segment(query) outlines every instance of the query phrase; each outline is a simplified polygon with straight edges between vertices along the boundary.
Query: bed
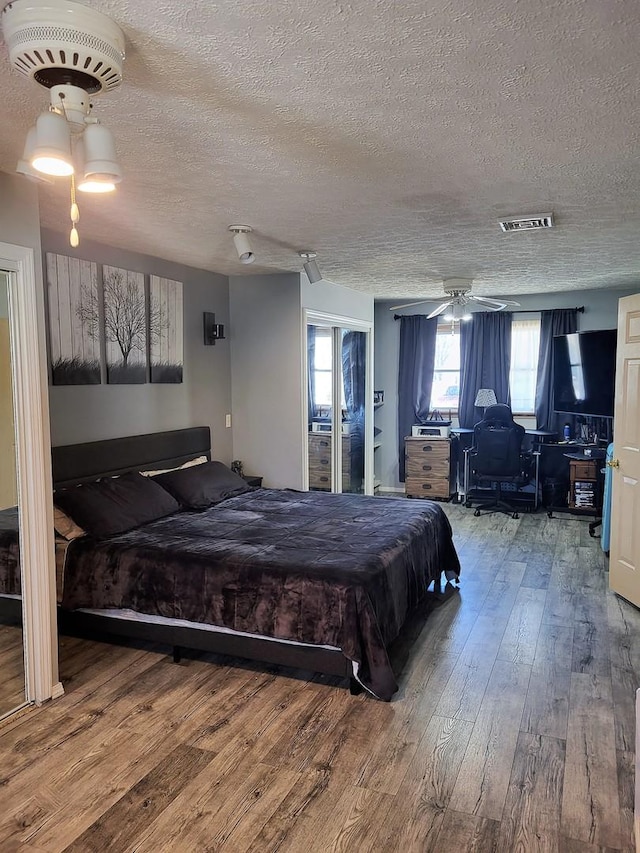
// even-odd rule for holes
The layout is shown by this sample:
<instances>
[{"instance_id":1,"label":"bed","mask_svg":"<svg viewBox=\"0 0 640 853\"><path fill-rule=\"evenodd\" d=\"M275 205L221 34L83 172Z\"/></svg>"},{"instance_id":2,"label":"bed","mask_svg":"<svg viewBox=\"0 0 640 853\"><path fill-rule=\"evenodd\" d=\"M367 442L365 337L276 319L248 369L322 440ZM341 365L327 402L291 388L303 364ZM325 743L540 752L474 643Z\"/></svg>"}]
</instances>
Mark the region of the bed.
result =
<instances>
[{"instance_id":1,"label":"bed","mask_svg":"<svg viewBox=\"0 0 640 853\"><path fill-rule=\"evenodd\" d=\"M60 601L61 630L136 637L346 677L381 699L390 700L397 687L387 651L411 611L424 597L430 584L439 585L443 574L455 583L460 571L448 520L439 503L246 487L211 506L177 510L114 535L78 537L67 544ZM132 471L174 468L202 454L210 459L209 428L195 428L53 449L53 470L59 503L65 490L76 497L75 485ZM203 476L215 462L198 468Z\"/></svg>"}]
</instances>

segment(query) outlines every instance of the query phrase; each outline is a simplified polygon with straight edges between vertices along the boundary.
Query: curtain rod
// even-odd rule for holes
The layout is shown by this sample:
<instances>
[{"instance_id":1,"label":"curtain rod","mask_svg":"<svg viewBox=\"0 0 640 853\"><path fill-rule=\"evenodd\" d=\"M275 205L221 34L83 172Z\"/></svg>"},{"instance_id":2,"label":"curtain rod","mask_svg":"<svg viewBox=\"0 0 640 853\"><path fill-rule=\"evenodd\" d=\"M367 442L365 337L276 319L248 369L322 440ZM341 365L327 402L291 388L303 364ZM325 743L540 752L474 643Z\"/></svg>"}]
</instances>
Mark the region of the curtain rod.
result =
<instances>
[{"instance_id":1,"label":"curtain rod","mask_svg":"<svg viewBox=\"0 0 640 853\"><path fill-rule=\"evenodd\" d=\"M529 310L524 310L507 312L512 314L527 313L538 313L537 309ZM396 320L409 316L420 316L418 315L406 315L394 314L392 319ZM580 313L584 313L585 309L584 305L573 309ZM570 309L550 309L553 310L572 310ZM480 312L472 312L475 313L482 313ZM542 310L548 310L547 308Z\"/></svg>"}]
</instances>

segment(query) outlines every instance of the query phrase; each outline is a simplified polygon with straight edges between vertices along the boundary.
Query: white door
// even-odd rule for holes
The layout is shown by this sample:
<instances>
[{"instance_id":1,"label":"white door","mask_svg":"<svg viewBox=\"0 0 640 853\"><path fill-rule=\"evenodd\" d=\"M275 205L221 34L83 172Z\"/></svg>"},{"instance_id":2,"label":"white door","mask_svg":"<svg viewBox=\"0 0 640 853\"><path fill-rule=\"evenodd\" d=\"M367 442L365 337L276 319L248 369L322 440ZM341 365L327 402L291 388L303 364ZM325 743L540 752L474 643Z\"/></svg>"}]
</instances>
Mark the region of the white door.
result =
<instances>
[{"instance_id":1,"label":"white door","mask_svg":"<svg viewBox=\"0 0 640 853\"><path fill-rule=\"evenodd\" d=\"M614 456L612 462L612 501L610 555L610 586L612 590L634 604L640 607L640 322L640 293L619 300L614 419Z\"/></svg>"}]
</instances>

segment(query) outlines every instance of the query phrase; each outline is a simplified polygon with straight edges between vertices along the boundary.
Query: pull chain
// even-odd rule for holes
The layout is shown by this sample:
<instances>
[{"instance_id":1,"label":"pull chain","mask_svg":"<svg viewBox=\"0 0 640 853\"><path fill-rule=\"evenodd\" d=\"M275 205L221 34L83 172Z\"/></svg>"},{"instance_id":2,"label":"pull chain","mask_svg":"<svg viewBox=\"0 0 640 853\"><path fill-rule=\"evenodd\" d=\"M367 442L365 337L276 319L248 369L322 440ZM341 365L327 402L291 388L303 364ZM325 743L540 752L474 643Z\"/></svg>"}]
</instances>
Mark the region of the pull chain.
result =
<instances>
[{"instance_id":1,"label":"pull chain","mask_svg":"<svg viewBox=\"0 0 640 853\"><path fill-rule=\"evenodd\" d=\"M72 226L70 234L70 245L75 249L79 244L79 236L76 225L79 220L79 209L76 202L75 183L75 177L72 173L71 178L71 202L70 215Z\"/></svg>"}]
</instances>

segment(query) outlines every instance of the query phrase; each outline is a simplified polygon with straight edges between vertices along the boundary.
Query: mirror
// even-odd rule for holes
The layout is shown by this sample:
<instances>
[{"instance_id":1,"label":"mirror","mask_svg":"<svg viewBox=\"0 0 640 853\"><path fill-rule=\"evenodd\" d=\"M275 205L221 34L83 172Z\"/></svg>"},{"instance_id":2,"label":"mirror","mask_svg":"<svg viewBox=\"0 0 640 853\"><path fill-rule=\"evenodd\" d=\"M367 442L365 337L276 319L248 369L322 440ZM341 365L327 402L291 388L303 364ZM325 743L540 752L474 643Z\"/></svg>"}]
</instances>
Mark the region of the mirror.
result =
<instances>
[{"instance_id":1,"label":"mirror","mask_svg":"<svg viewBox=\"0 0 640 853\"><path fill-rule=\"evenodd\" d=\"M25 703L25 679L23 638L20 607L21 577L19 554L17 477L16 472L16 442L9 309L9 273L0 270L0 719Z\"/></svg>"},{"instance_id":2,"label":"mirror","mask_svg":"<svg viewBox=\"0 0 640 853\"><path fill-rule=\"evenodd\" d=\"M330 325L307 324L308 404L308 455L309 489L363 494L365 490L365 437L367 358L368 333ZM335 487L333 473L340 470L341 489ZM339 466L333 464L335 452Z\"/></svg>"}]
</instances>

